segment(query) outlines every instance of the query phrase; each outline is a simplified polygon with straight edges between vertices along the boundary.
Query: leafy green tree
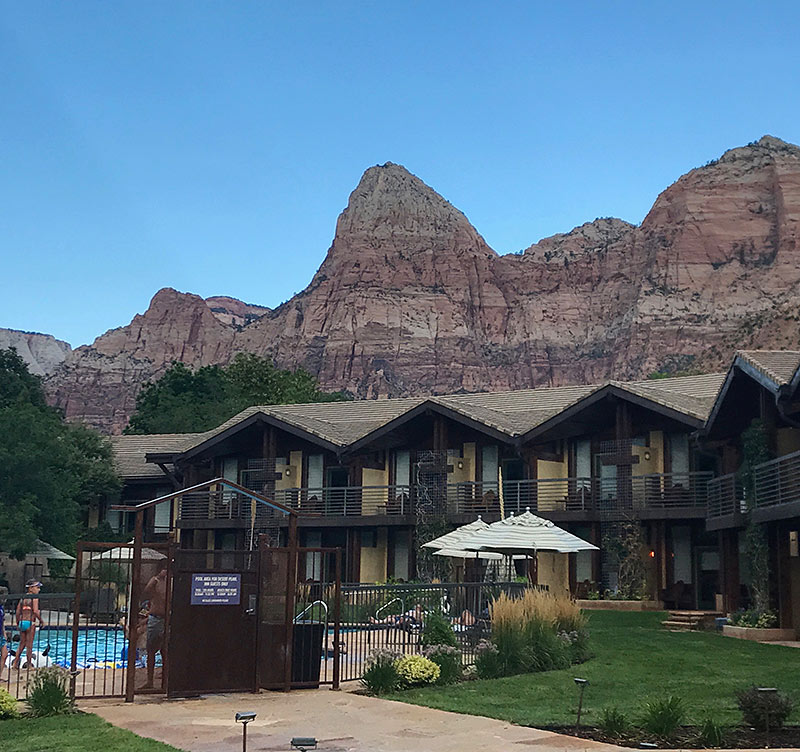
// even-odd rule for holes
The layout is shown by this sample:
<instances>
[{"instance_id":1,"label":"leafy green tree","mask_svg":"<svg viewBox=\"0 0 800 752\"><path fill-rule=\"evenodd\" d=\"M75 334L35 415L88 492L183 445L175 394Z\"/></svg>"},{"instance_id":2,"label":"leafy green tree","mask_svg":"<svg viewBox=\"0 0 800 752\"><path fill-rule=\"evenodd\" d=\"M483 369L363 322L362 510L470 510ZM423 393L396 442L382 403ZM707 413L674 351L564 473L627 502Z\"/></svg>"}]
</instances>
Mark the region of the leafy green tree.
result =
<instances>
[{"instance_id":1,"label":"leafy green tree","mask_svg":"<svg viewBox=\"0 0 800 752\"><path fill-rule=\"evenodd\" d=\"M113 469L110 444L97 433L83 426L65 423L59 412L47 405L39 378L30 373L21 357L12 349L0 351L0 549L20 558L32 548L37 537L54 545L71 550L87 518L90 504L106 496L112 496L120 489L119 481Z\"/></svg>"},{"instance_id":2,"label":"leafy green tree","mask_svg":"<svg viewBox=\"0 0 800 752\"><path fill-rule=\"evenodd\" d=\"M287 404L338 401L348 398L343 393L322 393L314 377L302 369L292 371L279 369L268 359L252 354L239 353L227 367L215 366L202 367L194 371L182 363L176 362L156 381L145 384L137 397L136 408L124 432L130 434L198 432L213 428L247 407L254 405Z\"/></svg>"}]
</instances>

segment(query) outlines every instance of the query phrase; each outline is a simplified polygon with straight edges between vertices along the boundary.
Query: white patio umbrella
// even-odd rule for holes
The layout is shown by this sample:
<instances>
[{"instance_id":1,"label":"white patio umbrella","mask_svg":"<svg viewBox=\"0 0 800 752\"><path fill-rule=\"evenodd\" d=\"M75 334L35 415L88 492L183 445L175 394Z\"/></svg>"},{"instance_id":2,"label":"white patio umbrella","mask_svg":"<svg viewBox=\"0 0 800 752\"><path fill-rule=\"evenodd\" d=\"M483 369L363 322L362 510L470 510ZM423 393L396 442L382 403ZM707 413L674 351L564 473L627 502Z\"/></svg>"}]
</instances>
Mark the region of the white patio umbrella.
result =
<instances>
[{"instance_id":1,"label":"white patio umbrella","mask_svg":"<svg viewBox=\"0 0 800 752\"><path fill-rule=\"evenodd\" d=\"M460 549L460 543L463 539L468 538L474 533L489 527L488 523L484 522L479 514L477 519L426 543L422 544L423 547L437 549ZM468 555L474 555L473 551Z\"/></svg>"},{"instance_id":2,"label":"white patio umbrella","mask_svg":"<svg viewBox=\"0 0 800 752\"><path fill-rule=\"evenodd\" d=\"M129 563L133 561L133 548L117 547L98 553L91 554L91 560L109 560L120 563ZM143 561L153 561L167 558L165 554L150 548L143 547L141 557Z\"/></svg>"},{"instance_id":3,"label":"white patio umbrella","mask_svg":"<svg viewBox=\"0 0 800 752\"><path fill-rule=\"evenodd\" d=\"M599 550L598 547L558 527L551 521L537 516L527 510L522 514L506 518L475 531L460 541L459 548L481 552L492 552L506 555L515 554L530 554L542 551L568 553L590 550Z\"/></svg>"}]
</instances>

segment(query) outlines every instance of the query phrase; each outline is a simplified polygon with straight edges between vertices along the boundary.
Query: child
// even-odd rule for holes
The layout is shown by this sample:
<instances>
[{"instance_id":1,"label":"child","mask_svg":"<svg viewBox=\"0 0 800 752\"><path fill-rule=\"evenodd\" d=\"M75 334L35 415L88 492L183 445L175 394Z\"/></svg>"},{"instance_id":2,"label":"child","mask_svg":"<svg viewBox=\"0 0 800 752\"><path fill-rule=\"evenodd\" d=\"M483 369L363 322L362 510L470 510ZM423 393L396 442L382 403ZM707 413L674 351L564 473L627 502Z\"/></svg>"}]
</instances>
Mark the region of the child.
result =
<instances>
[{"instance_id":1,"label":"child","mask_svg":"<svg viewBox=\"0 0 800 752\"><path fill-rule=\"evenodd\" d=\"M19 648L11 668L20 669L26 647L28 651L28 661L32 666L33 654L33 646L36 628L36 620L43 627L43 622L40 612L38 595L42 584L37 579L31 579L26 584L26 595L17 603L16 618L20 636Z\"/></svg>"},{"instance_id":2,"label":"child","mask_svg":"<svg viewBox=\"0 0 800 752\"><path fill-rule=\"evenodd\" d=\"M0 677L2 677L2 672L7 660L8 652L4 623L4 608L6 600L7 600L8 588L4 586L0 586Z\"/></svg>"}]
</instances>

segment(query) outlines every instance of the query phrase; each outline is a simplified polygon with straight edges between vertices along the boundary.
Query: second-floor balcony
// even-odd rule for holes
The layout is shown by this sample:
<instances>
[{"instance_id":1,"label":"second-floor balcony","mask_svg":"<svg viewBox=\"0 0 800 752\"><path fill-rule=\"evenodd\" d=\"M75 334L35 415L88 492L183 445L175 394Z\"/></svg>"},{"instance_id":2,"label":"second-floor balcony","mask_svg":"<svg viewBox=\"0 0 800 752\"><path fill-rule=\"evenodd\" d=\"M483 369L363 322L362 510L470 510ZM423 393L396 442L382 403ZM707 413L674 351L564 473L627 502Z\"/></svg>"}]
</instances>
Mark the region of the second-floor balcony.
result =
<instances>
[{"instance_id":1,"label":"second-floor balcony","mask_svg":"<svg viewBox=\"0 0 800 752\"><path fill-rule=\"evenodd\" d=\"M529 509L538 515L571 518L613 516L667 517L683 514L694 516L705 516L707 497L707 483L714 475L709 472L655 474L598 478L583 477L536 479L503 482L501 495L498 483L468 483L450 484L447 488L448 513L462 515L479 514L498 515L519 514Z\"/></svg>"},{"instance_id":2,"label":"second-floor balcony","mask_svg":"<svg viewBox=\"0 0 800 752\"><path fill-rule=\"evenodd\" d=\"M755 493L752 508L753 519L757 522L796 516L800 516L800 450L755 466L753 470Z\"/></svg>"},{"instance_id":3,"label":"second-floor balcony","mask_svg":"<svg viewBox=\"0 0 800 752\"><path fill-rule=\"evenodd\" d=\"M605 516L630 516L644 518L687 516L706 516L707 485L712 473L625 475L614 478L563 478L504 481L501 488L497 482L478 483L474 482L447 483L445 477L425 484L277 489L268 494L271 499L300 513L301 517L383 517L407 523L419 510L446 515L456 522L481 514L489 520L530 510L536 514L557 519L601 519ZM205 490L201 492L189 492L178 498L177 524L184 527L213 520L232 526L249 524L253 515L273 514L267 509L261 509L248 495L228 490Z\"/></svg>"}]
</instances>

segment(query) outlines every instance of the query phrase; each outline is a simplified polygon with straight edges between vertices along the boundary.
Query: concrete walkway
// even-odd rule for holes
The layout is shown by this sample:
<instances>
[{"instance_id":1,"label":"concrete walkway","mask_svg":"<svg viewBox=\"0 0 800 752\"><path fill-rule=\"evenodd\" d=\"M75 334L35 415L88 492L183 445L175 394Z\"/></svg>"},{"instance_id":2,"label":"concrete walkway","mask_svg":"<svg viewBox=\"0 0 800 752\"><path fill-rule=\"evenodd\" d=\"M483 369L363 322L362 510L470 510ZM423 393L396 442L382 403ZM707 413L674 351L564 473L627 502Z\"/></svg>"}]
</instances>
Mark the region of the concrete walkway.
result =
<instances>
[{"instance_id":1,"label":"concrete walkway","mask_svg":"<svg viewBox=\"0 0 800 752\"><path fill-rule=\"evenodd\" d=\"M595 752L613 752L620 747L513 725L509 723L481 717L451 713L412 705L322 689L287 693L267 692L261 694L215 695L193 700L137 700L133 705L106 700L81 702L81 708L96 713L115 725L126 728L140 735L163 741L188 752L237 752L242 749L241 726L233 722L236 711L256 711L259 717L248 728L248 752L274 752L290 750L290 738L297 736L313 736L318 739L320 752L491 752L534 749L546 752L588 750Z\"/></svg>"}]
</instances>

